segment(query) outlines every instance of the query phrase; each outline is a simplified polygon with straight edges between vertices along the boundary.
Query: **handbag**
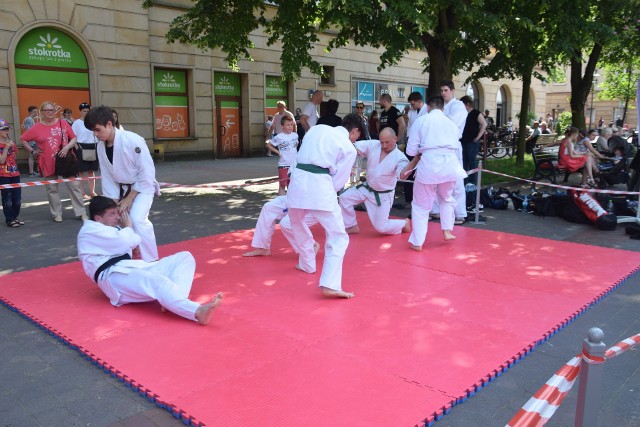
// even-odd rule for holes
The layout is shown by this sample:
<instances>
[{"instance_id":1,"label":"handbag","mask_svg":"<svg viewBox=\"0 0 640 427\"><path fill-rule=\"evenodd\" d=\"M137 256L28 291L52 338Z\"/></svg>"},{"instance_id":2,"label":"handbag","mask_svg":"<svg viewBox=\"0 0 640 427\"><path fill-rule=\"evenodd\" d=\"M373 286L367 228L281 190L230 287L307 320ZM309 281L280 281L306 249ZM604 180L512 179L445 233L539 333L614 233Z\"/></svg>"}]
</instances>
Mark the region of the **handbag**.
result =
<instances>
[{"instance_id":1,"label":"handbag","mask_svg":"<svg viewBox=\"0 0 640 427\"><path fill-rule=\"evenodd\" d=\"M80 157L82 161L88 162L97 161L97 155L96 144L78 143L80 149Z\"/></svg>"},{"instance_id":2,"label":"handbag","mask_svg":"<svg viewBox=\"0 0 640 427\"><path fill-rule=\"evenodd\" d=\"M67 153L65 157L59 156L60 152L56 153L55 162L55 174L64 178L74 177L78 176L79 171L78 170L77 160L75 150L71 149ZM62 130L62 126L60 122L61 134L61 141L60 150L64 147L64 140Z\"/></svg>"}]
</instances>

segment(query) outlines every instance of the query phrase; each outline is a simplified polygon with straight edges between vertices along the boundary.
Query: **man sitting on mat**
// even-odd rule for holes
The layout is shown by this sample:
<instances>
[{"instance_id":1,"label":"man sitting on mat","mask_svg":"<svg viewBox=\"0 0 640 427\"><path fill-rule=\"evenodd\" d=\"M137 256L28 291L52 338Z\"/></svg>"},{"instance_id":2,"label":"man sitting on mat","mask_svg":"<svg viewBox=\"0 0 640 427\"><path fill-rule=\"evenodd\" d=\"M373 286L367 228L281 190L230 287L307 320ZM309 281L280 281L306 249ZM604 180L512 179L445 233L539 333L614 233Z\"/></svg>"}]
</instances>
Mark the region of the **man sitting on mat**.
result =
<instances>
[{"instance_id":1,"label":"man sitting on mat","mask_svg":"<svg viewBox=\"0 0 640 427\"><path fill-rule=\"evenodd\" d=\"M291 227L291 223L287 214L287 195L280 195L275 198L265 203L261 209L256 225L251 245L255 249L251 251L243 253L243 257L271 256L270 250L271 240L275 230L275 225L278 220L283 234L295 252L299 253ZM318 222L310 215L305 215L305 221L310 228ZM320 245L314 241L314 249L317 254Z\"/></svg>"},{"instance_id":2,"label":"man sitting on mat","mask_svg":"<svg viewBox=\"0 0 640 427\"><path fill-rule=\"evenodd\" d=\"M129 214L126 210L120 211L114 199L96 195L89 204L89 220L85 221L78 235L77 241L79 258L88 277L92 279L109 299L114 306L138 302L158 301L163 308L185 318L196 321L202 325L208 324L216 307L220 304L223 297L221 292L217 293L209 303L201 304L188 299L195 271L196 262L191 253L185 251L151 262L131 259L132 250L140 244L142 238L134 232Z\"/></svg>"},{"instance_id":3,"label":"man sitting on mat","mask_svg":"<svg viewBox=\"0 0 640 427\"><path fill-rule=\"evenodd\" d=\"M400 172L409 162L406 156L397 147L397 136L390 126L380 131L379 140L362 140L354 142L359 155L367 159L367 169L366 182L359 184L344 191L339 197L339 203L347 233L352 234L359 232L354 206L364 201L368 216L375 230L384 234L397 234L411 231L411 224L409 219L389 219L389 213L394 199L395 189Z\"/></svg>"}]
</instances>

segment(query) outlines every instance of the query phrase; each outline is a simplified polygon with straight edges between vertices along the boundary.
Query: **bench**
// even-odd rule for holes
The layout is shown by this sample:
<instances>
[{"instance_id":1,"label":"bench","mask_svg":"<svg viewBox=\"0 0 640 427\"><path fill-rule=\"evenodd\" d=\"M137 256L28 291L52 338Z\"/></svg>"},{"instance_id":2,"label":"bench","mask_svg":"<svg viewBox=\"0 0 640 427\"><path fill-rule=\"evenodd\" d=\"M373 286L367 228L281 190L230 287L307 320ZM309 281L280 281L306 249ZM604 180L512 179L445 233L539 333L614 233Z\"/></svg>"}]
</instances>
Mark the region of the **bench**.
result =
<instances>
[{"instance_id":1,"label":"bench","mask_svg":"<svg viewBox=\"0 0 640 427\"><path fill-rule=\"evenodd\" d=\"M537 138L532 154L535 169L532 181L548 179L552 184L556 184L556 176L558 173L565 172L565 176L563 182L567 182L571 172L560 166L558 162L558 156L559 146L557 140L557 134L540 134Z\"/></svg>"}]
</instances>

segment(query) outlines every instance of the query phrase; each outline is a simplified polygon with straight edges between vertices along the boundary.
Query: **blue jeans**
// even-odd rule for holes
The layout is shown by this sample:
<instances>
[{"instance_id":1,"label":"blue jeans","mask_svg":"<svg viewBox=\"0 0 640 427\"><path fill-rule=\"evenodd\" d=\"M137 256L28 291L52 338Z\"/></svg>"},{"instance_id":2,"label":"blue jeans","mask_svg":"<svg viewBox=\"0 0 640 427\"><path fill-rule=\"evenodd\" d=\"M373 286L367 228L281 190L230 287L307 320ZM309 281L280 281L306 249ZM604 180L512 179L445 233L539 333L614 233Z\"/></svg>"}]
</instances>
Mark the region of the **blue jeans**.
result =
<instances>
[{"instance_id":1,"label":"blue jeans","mask_svg":"<svg viewBox=\"0 0 640 427\"><path fill-rule=\"evenodd\" d=\"M0 191L1 195L3 212L7 224L17 219L20 211L21 203L21 188L17 188L3 189ZM20 183L20 176L16 176L14 177L0 177L0 185L5 184Z\"/></svg>"},{"instance_id":2,"label":"blue jeans","mask_svg":"<svg viewBox=\"0 0 640 427\"><path fill-rule=\"evenodd\" d=\"M474 141L472 142L462 142L462 146L463 168L467 171L477 168L477 160L476 160L479 148L479 141ZM465 179L465 183L470 182L477 185L477 173L475 173L470 175Z\"/></svg>"}]
</instances>

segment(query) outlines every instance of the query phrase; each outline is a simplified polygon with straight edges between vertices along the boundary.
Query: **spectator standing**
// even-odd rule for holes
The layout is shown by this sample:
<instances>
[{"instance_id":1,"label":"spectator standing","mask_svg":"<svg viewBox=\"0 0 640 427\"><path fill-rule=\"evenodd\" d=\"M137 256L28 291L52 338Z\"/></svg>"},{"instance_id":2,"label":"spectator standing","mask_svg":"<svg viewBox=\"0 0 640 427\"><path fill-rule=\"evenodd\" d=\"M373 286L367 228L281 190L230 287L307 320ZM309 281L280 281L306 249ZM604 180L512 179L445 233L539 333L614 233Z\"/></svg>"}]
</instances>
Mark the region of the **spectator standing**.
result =
<instances>
[{"instance_id":1,"label":"spectator standing","mask_svg":"<svg viewBox=\"0 0 640 427\"><path fill-rule=\"evenodd\" d=\"M403 141L406 136L406 124L402 112L392 105L392 99L390 95L385 93L379 97L379 102L383 109L383 110L377 123L377 133L379 134L381 130L390 126L398 137L398 141Z\"/></svg>"},{"instance_id":2,"label":"spectator standing","mask_svg":"<svg viewBox=\"0 0 640 427\"><path fill-rule=\"evenodd\" d=\"M40 114L41 120L21 136L21 141L26 150L32 150L27 141L35 141L37 145L36 152L38 156L38 167L42 176L46 178L64 178L55 174L55 160L56 156L64 157L68 155L76 155L72 150L77 147L75 135L70 125L64 120L55 118L56 108L52 102L45 101L40 107ZM51 214L55 222L62 222L62 205L58 182L45 185ZM69 192L74 213L77 218L83 220L87 219L82 197L79 181L64 182Z\"/></svg>"},{"instance_id":3,"label":"spectator standing","mask_svg":"<svg viewBox=\"0 0 640 427\"><path fill-rule=\"evenodd\" d=\"M32 149L29 153L28 160L29 176L32 177L38 176L35 166L34 168L37 158L35 154L36 142L34 141L29 141L28 143ZM21 127L25 132L35 125L35 118L38 113L38 108L35 106L29 106L28 109L29 114L24 120Z\"/></svg>"},{"instance_id":4,"label":"spectator standing","mask_svg":"<svg viewBox=\"0 0 640 427\"><path fill-rule=\"evenodd\" d=\"M282 117L287 116L291 117L294 121L294 127L293 131L297 133L297 127L293 113L292 113L286 109L286 103L283 101L278 101L276 105L278 112L274 115L272 119L272 123L270 127L267 131L267 135L271 137L275 136L283 131Z\"/></svg>"},{"instance_id":5,"label":"spectator standing","mask_svg":"<svg viewBox=\"0 0 640 427\"><path fill-rule=\"evenodd\" d=\"M281 119L281 127L282 131L269 141L267 141L267 148L271 151L279 156L278 168L279 186L278 195L284 195L289 182L290 169L295 167L298 142L298 135L293 130L295 123L294 118L284 114Z\"/></svg>"},{"instance_id":6,"label":"spectator standing","mask_svg":"<svg viewBox=\"0 0 640 427\"><path fill-rule=\"evenodd\" d=\"M334 99L329 99L326 105L327 109L327 113L319 118L316 124L320 124L327 125L333 127L337 127L342 125L342 119L336 114L338 110L339 106L339 102Z\"/></svg>"},{"instance_id":7,"label":"spectator standing","mask_svg":"<svg viewBox=\"0 0 640 427\"><path fill-rule=\"evenodd\" d=\"M316 124L319 117L317 111L317 106L321 104L323 100L323 95L322 91L318 90L314 91L310 100L305 106L302 112L300 119L303 128L306 133L309 129Z\"/></svg>"},{"instance_id":8,"label":"spectator standing","mask_svg":"<svg viewBox=\"0 0 640 427\"><path fill-rule=\"evenodd\" d=\"M367 116L364 114L365 110L365 106L363 102L357 101L355 109L355 113L363 120L364 126L365 134L361 136L361 139L372 139L369 132L369 125Z\"/></svg>"},{"instance_id":9,"label":"spectator standing","mask_svg":"<svg viewBox=\"0 0 640 427\"><path fill-rule=\"evenodd\" d=\"M115 128L120 130L124 130L123 126L121 125L119 121L119 117L118 112L114 109L112 109L112 114L114 121L113 123Z\"/></svg>"},{"instance_id":10,"label":"spectator standing","mask_svg":"<svg viewBox=\"0 0 640 427\"><path fill-rule=\"evenodd\" d=\"M95 172L99 170L99 163L97 159L97 142L92 132L85 127L84 122L84 118L90 110L90 104L86 103L79 104L80 117L73 123L72 128L76 136L79 148L78 153L78 169L81 177L91 177L95 178ZM83 194L83 199L87 200L96 196L95 189L96 184L95 179L90 179L86 182L88 190L85 194L83 181L80 181L80 187ZM89 153L93 154L90 158Z\"/></svg>"},{"instance_id":11,"label":"spectator standing","mask_svg":"<svg viewBox=\"0 0 640 427\"><path fill-rule=\"evenodd\" d=\"M0 184L16 184L20 182L20 173L17 167L16 160L16 156L17 148L16 143L9 138L10 125L4 120L0 118ZM5 218L6 225L11 228L17 228L24 224L23 222L18 219L21 205L21 187L15 188L1 189L1 196L3 213Z\"/></svg>"},{"instance_id":12,"label":"spectator standing","mask_svg":"<svg viewBox=\"0 0 640 427\"><path fill-rule=\"evenodd\" d=\"M624 123L622 118L619 116L618 116L615 123L615 126L620 129L623 128Z\"/></svg>"},{"instance_id":13,"label":"spectator standing","mask_svg":"<svg viewBox=\"0 0 640 427\"><path fill-rule=\"evenodd\" d=\"M477 156L480 143L488 125L483 114L478 110L473 108L473 100L468 96L463 96L460 100L464 105L468 113L462 135L460 140L462 145L462 155L463 161L462 166L465 171L474 170L477 166ZM477 173L474 173L465 179L466 182L477 183Z\"/></svg>"},{"instance_id":14,"label":"spectator standing","mask_svg":"<svg viewBox=\"0 0 640 427\"><path fill-rule=\"evenodd\" d=\"M298 136L299 142L299 143L303 140L305 132L303 127L301 123L301 118L302 112L300 108L296 108L294 117L296 122L296 128ZM299 146L298 144L298 148L299 150Z\"/></svg>"},{"instance_id":15,"label":"spectator standing","mask_svg":"<svg viewBox=\"0 0 640 427\"><path fill-rule=\"evenodd\" d=\"M72 125L74 121L74 120L72 117L72 110L68 108L66 108L63 110L62 119L64 120L70 125Z\"/></svg>"},{"instance_id":16,"label":"spectator standing","mask_svg":"<svg viewBox=\"0 0 640 427\"><path fill-rule=\"evenodd\" d=\"M265 140L268 141L274 136L271 132L271 131L273 124L273 116L269 115L268 114L265 124ZM273 153L269 149L267 146L267 154L265 154L269 157L273 156Z\"/></svg>"},{"instance_id":17,"label":"spectator standing","mask_svg":"<svg viewBox=\"0 0 640 427\"><path fill-rule=\"evenodd\" d=\"M599 121L598 122L598 129L602 129L604 126L604 121L603 117L600 117Z\"/></svg>"},{"instance_id":18,"label":"spectator standing","mask_svg":"<svg viewBox=\"0 0 640 427\"><path fill-rule=\"evenodd\" d=\"M484 118L487 125L487 127L493 127L495 126L495 122L493 118L491 117L490 116L490 112L487 108L484 113Z\"/></svg>"},{"instance_id":19,"label":"spectator standing","mask_svg":"<svg viewBox=\"0 0 640 427\"><path fill-rule=\"evenodd\" d=\"M378 137L378 111L374 109L371 113L368 121L369 135L371 139L377 139Z\"/></svg>"}]
</instances>

